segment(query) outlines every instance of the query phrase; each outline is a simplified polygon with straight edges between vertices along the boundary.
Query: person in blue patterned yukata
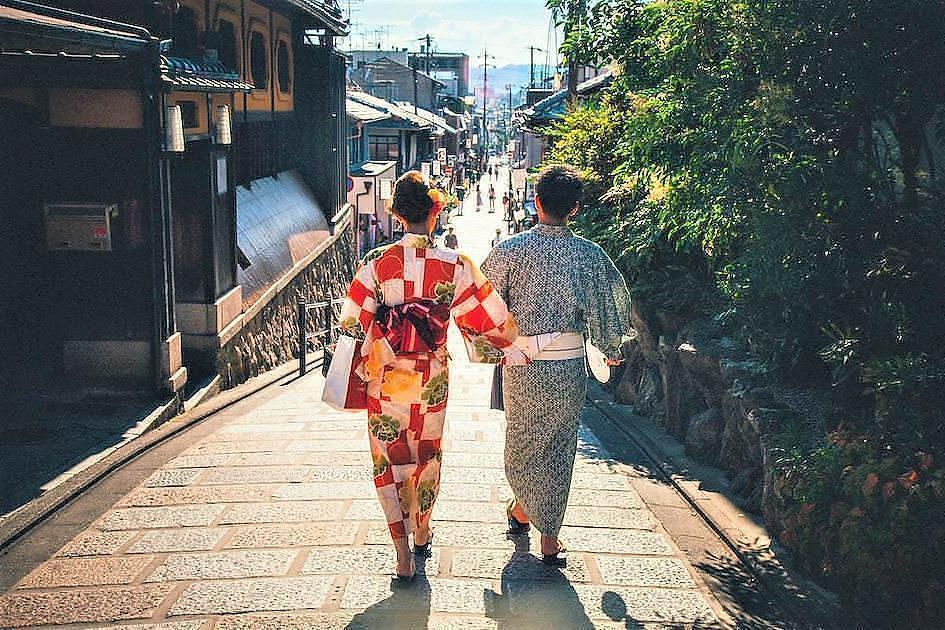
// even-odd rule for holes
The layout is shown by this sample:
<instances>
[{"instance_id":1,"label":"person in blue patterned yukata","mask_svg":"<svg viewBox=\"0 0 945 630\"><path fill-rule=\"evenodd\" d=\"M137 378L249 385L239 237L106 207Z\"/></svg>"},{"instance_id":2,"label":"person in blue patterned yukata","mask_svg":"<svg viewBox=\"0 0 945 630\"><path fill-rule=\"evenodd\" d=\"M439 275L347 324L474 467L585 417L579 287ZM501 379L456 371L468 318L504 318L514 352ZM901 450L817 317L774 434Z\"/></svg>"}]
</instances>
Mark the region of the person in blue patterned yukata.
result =
<instances>
[{"instance_id":1,"label":"person in blue patterned yukata","mask_svg":"<svg viewBox=\"0 0 945 630\"><path fill-rule=\"evenodd\" d=\"M606 253L594 243L575 235L568 227L569 220L578 212L584 184L574 168L554 165L542 171L535 190L539 223L529 230L500 242L488 256L481 269L506 303L521 328L518 344L535 360L529 365L503 367L502 390L507 421L505 469L514 497L506 507L510 534L526 533L532 523L542 533L541 546L544 563L561 567L566 561L564 544L558 538L567 504L577 444L578 430L587 387L585 336L605 354L612 366L621 363L621 343L630 331L630 296L624 279Z\"/></svg>"}]
</instances>

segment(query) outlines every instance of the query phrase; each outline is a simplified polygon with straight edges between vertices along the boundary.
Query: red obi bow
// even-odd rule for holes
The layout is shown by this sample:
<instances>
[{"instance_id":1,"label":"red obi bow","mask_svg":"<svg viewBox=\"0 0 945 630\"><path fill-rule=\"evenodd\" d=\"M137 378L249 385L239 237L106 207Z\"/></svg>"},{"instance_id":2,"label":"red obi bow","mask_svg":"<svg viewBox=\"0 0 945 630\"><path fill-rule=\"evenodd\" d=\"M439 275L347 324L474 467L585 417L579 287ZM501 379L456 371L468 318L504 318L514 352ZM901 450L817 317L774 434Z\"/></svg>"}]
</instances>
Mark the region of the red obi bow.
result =
<instances>
[{"instance_id":1,"label":"red obi bow","mask_svg":"<svg viewBox=\"0 0 945 630\"><path fill-rule=\"evenodd\" d=\"M401 354L434 352L446 343L450 313L449 306L429 300L422 300L391 307L383 305L378 308L375 319L385 337L390 344L395 353Z\"/></svg>"}]
</instances>

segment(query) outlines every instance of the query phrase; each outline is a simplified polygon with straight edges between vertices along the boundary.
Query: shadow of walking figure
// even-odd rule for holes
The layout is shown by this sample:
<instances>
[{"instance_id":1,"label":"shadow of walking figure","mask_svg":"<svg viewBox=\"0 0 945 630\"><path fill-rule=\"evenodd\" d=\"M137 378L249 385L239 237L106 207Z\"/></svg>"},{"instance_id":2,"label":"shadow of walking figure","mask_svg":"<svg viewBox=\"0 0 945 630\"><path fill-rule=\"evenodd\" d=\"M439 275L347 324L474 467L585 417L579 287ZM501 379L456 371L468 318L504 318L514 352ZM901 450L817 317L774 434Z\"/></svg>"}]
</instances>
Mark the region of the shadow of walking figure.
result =
<instances>
[{"instance_id":1,"label":"shadow of walking figure","mask_svg":"<svg viewBox=\"0 0 945 630\"><path fill-rule=\"evenodd\" d=\"M428 627L431 608L431 586L426 575L426 558L416 557L417 574L415 579L410 583L391 582L391 595L354 616L347 626L345 630L375 630L379 629L406 630L424 629Z\"/></svg>"},{"instance_id":2,"label":"shadow of walking figure","mask_svg":"<svg viewBox=\"0 0 945 630\"><path fill-rule=\"evenodd\" d=\"M547 566L529 550L529 538L525 536L515 536L515 549L503 569L501 577L501 593L497 594L490 589L484 592L488 611L491 607L490 618L496 619L499 628L505 630L562 628L573 629L593 629L594 627L569 579L561 569Z\"/></svg>"}]
</instances>

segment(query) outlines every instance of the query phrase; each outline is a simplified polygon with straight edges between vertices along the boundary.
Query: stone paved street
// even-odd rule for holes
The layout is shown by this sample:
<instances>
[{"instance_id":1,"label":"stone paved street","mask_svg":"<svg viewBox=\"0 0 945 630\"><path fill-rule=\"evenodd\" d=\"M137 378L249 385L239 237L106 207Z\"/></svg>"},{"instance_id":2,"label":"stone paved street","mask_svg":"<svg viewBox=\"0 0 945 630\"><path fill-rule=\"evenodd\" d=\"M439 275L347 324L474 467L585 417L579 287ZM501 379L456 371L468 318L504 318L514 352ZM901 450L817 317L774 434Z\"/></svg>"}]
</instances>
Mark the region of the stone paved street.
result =
<instances>
[{"instance_id":1,"label":"stone paved street","mask_svg":"<svg viewBox=\"0 0 945 630\"><path fill-rule=\"evenodd\" d=\"M0 627L62 624L183 630L253 628L536 628L730 626L733 621L687 554L656 515L668 487L647 475L643 462L630 460L612 436L597 431L601 416L589 406L563 536L571 551L567 570L549 569L535 556L539 536L511 540L504 534L504 503L510 492L503 475L504 416L487 408L491 368L467 363L458 334L451 338L454 357L445 450L442 494L434 513L435 553L422 567L422 576L408 589L390 589L394 554L371 483L366 422L362 414L338 413L319 403L322 380L318 372L273 386L213 416L201 437L178 440L183 446L168 462L94 521L89 528L25 576L0 598ZM463 215L454 219L462 248L481 259L502 215L476 211L471 193ZM495 180L500 200L507 176Z\"/></svg>"}]
</instances>

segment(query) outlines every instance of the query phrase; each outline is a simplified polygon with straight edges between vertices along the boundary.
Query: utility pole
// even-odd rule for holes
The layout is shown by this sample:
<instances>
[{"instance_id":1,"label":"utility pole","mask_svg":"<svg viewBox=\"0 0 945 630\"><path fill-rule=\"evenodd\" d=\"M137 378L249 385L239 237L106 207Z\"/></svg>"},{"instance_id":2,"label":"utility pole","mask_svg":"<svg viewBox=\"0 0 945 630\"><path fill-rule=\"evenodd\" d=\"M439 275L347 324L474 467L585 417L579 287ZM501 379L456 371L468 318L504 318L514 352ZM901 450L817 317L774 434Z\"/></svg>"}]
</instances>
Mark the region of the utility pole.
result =
<instances>
[{"instance_id":1,"label":"utility pole","mask_svg":"<svg viewBox=\"0 0 945 630\"><path fill-rule=\"evenodd\" d=\"M433 76L431 75L432 55L432 38L430 34L425 35L426 43L426 70L427 74Z\"/></svg>"},{"instance_id":2,"label":"utility pole","mask_svg":"<svg viewBox=\"0 0 945 630\"><path fill-rule=\"evenodd\" d=\"M483 146L488 147L488 136L487 113L488 87L488 77L489 59L495 57L488 54L487 48L485 48L482 56L483 60L483 142ZM485 154L481 157L485 160Z\"/></svg>"},{"instance_id":3,"label":"utility pole","mask_svg":"<svg viewBox=\"0 0 945 630\"><path fill-rule=\"evenodd\" d=\"M506 150L506 156L513 145L512 134L513 111L512 96L512 84L507 84L508 93L508 105L509 107L507 125L507 136L508 138ZM512 155L509 159L508 172L508 194L509 198L508 211L511 215L512 209L512 201L514 198L514 193L513 170L515 154L512 150ZM511 216L506 218L511 220Z\"/></svg>"},{"instance_id":4,"label":"utility pole","mask_svg":"<svg viewBox=\"0 0 945 630\"><path fill-rule=\"evenodd\" d=\"M529 88L532 89L535 87L535 69L534 54L537 50L537 52L544 52L544 50L540 48L533 46L529 46L530 56L530 71Z\"/></svg>"}]
</instances>

